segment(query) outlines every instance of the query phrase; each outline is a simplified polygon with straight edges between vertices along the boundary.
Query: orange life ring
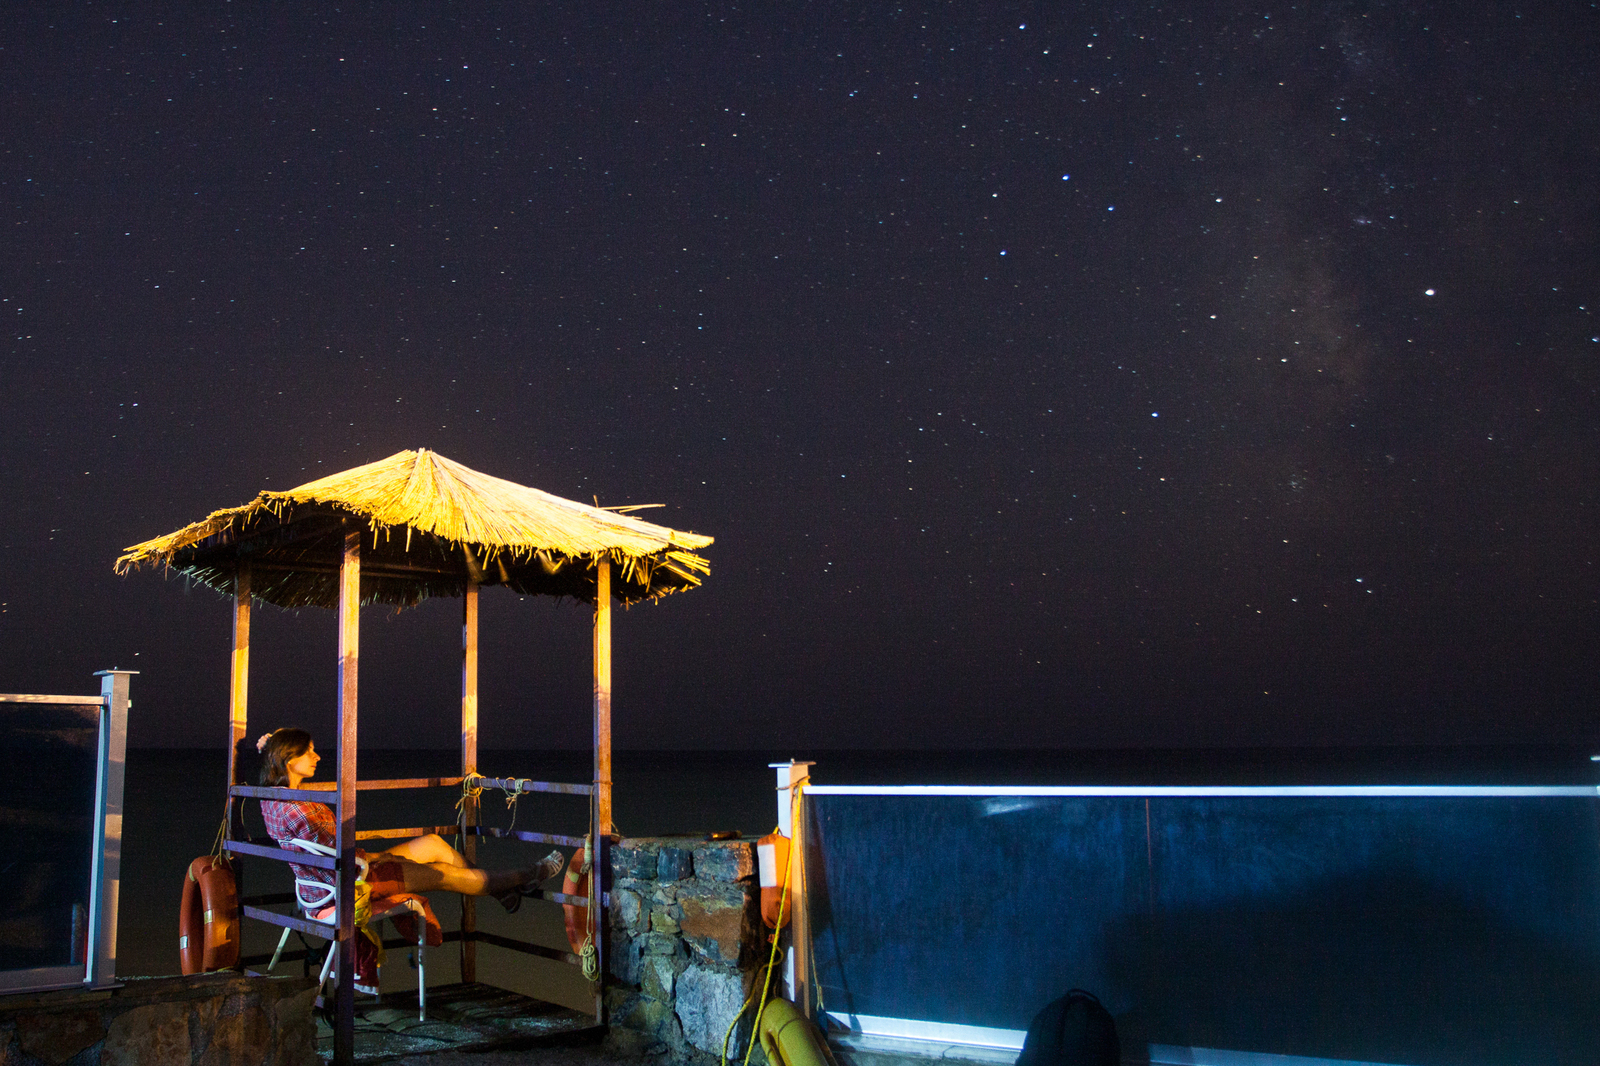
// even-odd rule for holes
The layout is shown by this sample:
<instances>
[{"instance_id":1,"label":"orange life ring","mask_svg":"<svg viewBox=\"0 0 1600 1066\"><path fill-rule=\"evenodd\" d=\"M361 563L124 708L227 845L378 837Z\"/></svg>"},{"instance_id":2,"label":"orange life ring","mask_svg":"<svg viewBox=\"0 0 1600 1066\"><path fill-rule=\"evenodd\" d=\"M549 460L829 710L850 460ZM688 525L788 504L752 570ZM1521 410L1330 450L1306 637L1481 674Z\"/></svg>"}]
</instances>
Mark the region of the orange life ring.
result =
<instances>
[{"instance_id":1,"label":"orange life ring","mask_svg":"<svg viewBox=\"0 0 1600 1066\"><path fill-rule=\"evenodd\" d=\"M566 935L573 954L581 954L584 944L589 938L589 908L563 902L563 906ZM561 891L564 895L590 897L589 887L592 882L592 869L584 869L584 849L578 849L571 857L567 866Z\"/></svg>"},{"instance_id":2,"label":"orange life ring","mask_svg":"<svg viewBox=\"0 0 1600 1066\"><path fill-rule=\"evenodd\" d=\"M180 913L179 945L182 974L189 975L207 971L232 968L239 959L239 941L237 933L238 898L235 879L228 862L205 856L190 863L184 883Z\"/></svg>"}]
</instances>

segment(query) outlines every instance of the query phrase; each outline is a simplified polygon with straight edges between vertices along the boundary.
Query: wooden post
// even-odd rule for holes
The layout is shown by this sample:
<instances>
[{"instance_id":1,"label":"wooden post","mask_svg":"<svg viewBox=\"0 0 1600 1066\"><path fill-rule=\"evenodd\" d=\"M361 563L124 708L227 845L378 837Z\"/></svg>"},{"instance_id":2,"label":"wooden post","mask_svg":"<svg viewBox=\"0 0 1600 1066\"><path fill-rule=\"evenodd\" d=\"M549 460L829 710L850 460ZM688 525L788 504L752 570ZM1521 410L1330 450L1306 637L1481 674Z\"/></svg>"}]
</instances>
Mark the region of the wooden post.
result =
<instances>
[{"instance_id":1,"label":"wooden post","mask_svg":"<svg viewBox=\"0 0 1600 1066\"><path fill-rule=\"evenodd\" d=\"M478 625L479 585L470 579L465 586L462 637L461 712L461 764L463 777L478 772ZM462 983L476 982L476 942L471 938L476 928L476 903L473 897L461 896L461 922L460 969ZM478 825L478 800L464 795L461 824L465 830ZM461 852L469 863L475 863L477 838L463 831Z\"/></svg>"},{"instance_id":2,"label":"wooden post","mask_svg":"<svg viewBox=\"0 0 1600 1066\"><path fill-rule=\"evenodd\" d=\"M605 999L605 992L609 945L609 914L604 905L611 887L610 847L608 838L603 838L596 843L593 851L589 889L590 913L593 917L593 940L597 977L593 985L595 1021L598 1026L605 1027L608 1023ZM590 798L598 808L598 792ZM599 820L596 814L596 825Z\"/></svg>"},{"instance_id":3,"label":"wooden post","mask_svg":"<svg viewBox=\"0 0 1600 1066\"><path fill-rule=\"evenodd\" d=\"M612 670L610 560L602 558L596 564L597 583L594 628L594 773L596 832L599 837L611 837L616 831L612 819L612 762L611 739ZM603 844L597 838L594 844L597 851Z\"/></svg>"},{"instance_id":4,"label":"wooden post","mask_svg":"<svg viewBox=\"0 0 1600 1066\"><path fill-rule=\"evenodd\" d=\"M334 1062L343 1066L354 1062L354 987L356 956L354 921L356 867L357 759L357 680L359 633L361 529L347 530L339 575L338 628L339 676L339 722L336 847L338 852L338 979L334 1036Z\"/></svg>"},{"instance_id":5,"label":"wooden post","mask_svg":"<svg viewBox=\"0 0 1600 1066\"><path fill-rule=\"evenodd\" d=\"M240 783L237 763L239 747L248 732L247 707L251 604L251 573L249 560L241 560L236 571L234 604L229 704L230 738L227 757L229 786ZM244 837L240 805L230 796L226 808L227 834L231 840Z\"/></svg>"}]
</instances>

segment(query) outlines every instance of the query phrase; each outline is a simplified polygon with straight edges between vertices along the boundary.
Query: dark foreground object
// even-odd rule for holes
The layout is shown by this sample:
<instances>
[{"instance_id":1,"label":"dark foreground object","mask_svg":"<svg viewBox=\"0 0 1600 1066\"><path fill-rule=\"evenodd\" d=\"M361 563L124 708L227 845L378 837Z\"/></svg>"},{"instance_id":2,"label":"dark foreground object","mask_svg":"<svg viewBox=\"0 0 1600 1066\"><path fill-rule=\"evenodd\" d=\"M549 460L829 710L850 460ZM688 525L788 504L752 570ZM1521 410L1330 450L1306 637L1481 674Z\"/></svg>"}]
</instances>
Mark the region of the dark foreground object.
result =
<instances>
[{"instance_id":1,"label":"dark foreground object","mask_svg":"<svg viewBox=\"0 0 1600 1066\"><path fill-rule=\"evenodd\" d=\"M227 1063L231 1066L299 1066L314 1061L315 1027L312 1020L313 981L303 977L254 978L226 972L186 976L130 979L110 990L74 989L0 997L0 1064L156 1064L182 1066Z\"/></svg>"},{"instance_id":2,"label":"dark foreground object","mask_svg":"<svg viewBox=\"0 0 1600 1066\"><path fill-rule=\"evenodd\" d=\"M1065 996L1051 1002L1036 1015L1030 1024L1016 1066L1120 1066L1120 1046L1112 1016L1093 994L1080 989L1073 989Z\"/></svg>"},{"instance_id":3,"label":"dark foreground object","mask_svg":"<svg viewBox=\"0 0 1600 1066\"><path fill-rule=\"evenodd\" d=\"M483 984L457 984L428 989L428 1021L417 1021L415 992L396 992L375 1001L357 1001L355 1025L355 1062L376 1063L411 1055L445 1051L479 1052L492 1050L507 1051L600 1042L604 1033L589 1013L571 1010ZM322 1062L330 1062L333 1054L333 1030L320 1018L317 1027L317 1048Z\"/></svg>"}]
</instances>

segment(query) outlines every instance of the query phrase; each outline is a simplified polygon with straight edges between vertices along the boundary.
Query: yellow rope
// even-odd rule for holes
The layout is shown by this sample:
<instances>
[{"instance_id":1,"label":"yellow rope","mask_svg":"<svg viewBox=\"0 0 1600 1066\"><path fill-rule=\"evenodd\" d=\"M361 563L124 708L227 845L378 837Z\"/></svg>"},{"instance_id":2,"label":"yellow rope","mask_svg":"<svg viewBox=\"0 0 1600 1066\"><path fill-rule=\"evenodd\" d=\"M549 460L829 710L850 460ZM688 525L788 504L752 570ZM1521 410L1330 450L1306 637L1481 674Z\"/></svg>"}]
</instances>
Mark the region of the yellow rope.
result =
<instances>
[{"instance_id":1,"label":"yellow rope","mask_svg":"<svg viewBox=\"0 0 1600 1066\"><path fill-rule=\"evenodd\" d=\"M229 821L228 813L224 817L221 822L209 856L215 861L219 863L227 861L223 853L223 845L226 838Z\"/></svg>"},{"instance_id":2,"label":"yellow rope","mask_svg":"<svg viewBox=\"0 0 1600 1066\"><path fill-rule=\"evenodd\" d=\"M584 840L584 859L580 871L580 877L587 875L589 879L587 891L589 902L586 912L585 940L579 952L582 972L587 981L597 982L600 978L597 946L595 940L600 902L598 881L593 875L593 852L595 833L591 832Z\"/></svg>"},{"instance_id":3,"label":"yellow rope","mask_svg":"<svg viewBox=\"0 0 1600 1066\"><path fill-rule=\"evenodd\" d=\"M747 1066L755 1044L759 1041L760 1024L768 998L773 970L776 965L792 873L797 856L797 850L791 838L789 861L786 865L780 896L780 905L775 928L771 938L773 946L765 972L757 1014L753 1023L751 1036L742 1065ZM756 993L752 992L731 1021L724 1038L722 1049L722 1066L727 1066L727 1047L732 1034L743 1013L756 998ZM791 825L795 825L795 815L802 786L807 778L803 778L791 785Z\"/></svg>"},{"instance_id":4,"label":"yellow rope","mask_svg":"<svg viewBox=\"0 0 1600 1066\"><path fill-rule=\"evenodd\" d=\"M483 793L483 788L475 783L485 779L482 775L475 772L469 772L462 777L462 794L455 805L458 813L457 820L458 831L457 838L457 849L462 851L465 847L467 832L466 834L467 802L476 800Z\"/></svg>"},{"instance_id":5,"label":"yellow rope","mask_svg":"<svg viewBox=\"0 0 1600 1066\"><path fill-rule=\"evenodd\" d=\"M780 896L780 905L772 940L772 950L764 977L760 1003L752 1027L751 1038L748 1044L742 1066L748 1066L760 1029L761 1021L768 998L772 974L777 960L792 871L797 857L795 843L791 838L789 853L789 861L786 865ZM800 783L796 782L792 792L797 797L800 790Z\"/></svg>"},{"instance_id":6,"label":"yellow rope","mask_svg":"<svg viewBox=\"0 0 1600 1066\"><path fill-rule=\"evenodd\" d=\"M756 997L757 993L752 991L732 1020L726 1031L722 1045L721 1060L721 1066L727 1066L728 1061L727 1054L728 1045L735 1028L744 1012ZM772 1066L778 1066L778 1064L772 1064Z\"/></svg>"},{"instance_id":7,"label":"yellow rope","mask_svg":"<svg viewBox=\"0 0 1600 1066\"><path fill-rule=\"evenodd\" d=\"M523 793L523 778L518 778L513 780L511 789L502 789L506 796L506 806L511 812L511 817L506 832L513 832L519 808L518 801Z\"/></svg>"},{"instance_id":8,"label":"yellow rope","mask_svg":"<svg viewBox=\"0 0 1600 1066\"><path fill-rule=\"evenodd\" d=\"M475 800L483 794L483 787L475 782L487 779L482 775L475 772L471 772L464 775L462 781L462 794L455 805L458 812L458 823L465 817L466 811L465 806L469 800Z\"/></svg>"}]
</instances>

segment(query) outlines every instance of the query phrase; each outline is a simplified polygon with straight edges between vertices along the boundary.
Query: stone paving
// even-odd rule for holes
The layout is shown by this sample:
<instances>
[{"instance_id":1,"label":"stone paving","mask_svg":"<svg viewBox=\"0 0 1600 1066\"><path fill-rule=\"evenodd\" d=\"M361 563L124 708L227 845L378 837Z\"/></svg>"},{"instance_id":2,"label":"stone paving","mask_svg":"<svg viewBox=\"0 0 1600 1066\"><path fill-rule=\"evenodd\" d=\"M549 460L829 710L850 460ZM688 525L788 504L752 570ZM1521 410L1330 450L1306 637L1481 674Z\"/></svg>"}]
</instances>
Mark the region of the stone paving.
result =
<instances>
[{"instance_id":1,"label":"stone paving","mask_svg":"<svg viewBox=\"0 0 1600 1066\"><path fill-rule=\"evenodd\" d=\"M600 1066L604 1059L599 1050L572 1046L598 1043L602 1035L590 1014L557 1006L486 985L476 984L429 988L427 1021L418 1021L415 993L398 993L357 1005L355 1047L357 1063L397 1062L449 1066L458 1062L481 1066L509 1066L513 1063L543 1062L552 1051L595 1052L577 1057ZM323 1062L332 1061L333 1032L326 1020L317 1018L317 1049Z\"/></svg>"},{"instance_id":2,"label":"stone paving","mask_svg":"<svg viewBox=\"0 0 1600 1066\"><path fill-rule=\"evenodd\" d=\"M459 1052L451 1051L411 1055L394 1060L387 1066L650 1066L650 1060L617 1055L600 1044L574 1047L545 1047L511 1051Z\"/></svg>"}]
</instances>

